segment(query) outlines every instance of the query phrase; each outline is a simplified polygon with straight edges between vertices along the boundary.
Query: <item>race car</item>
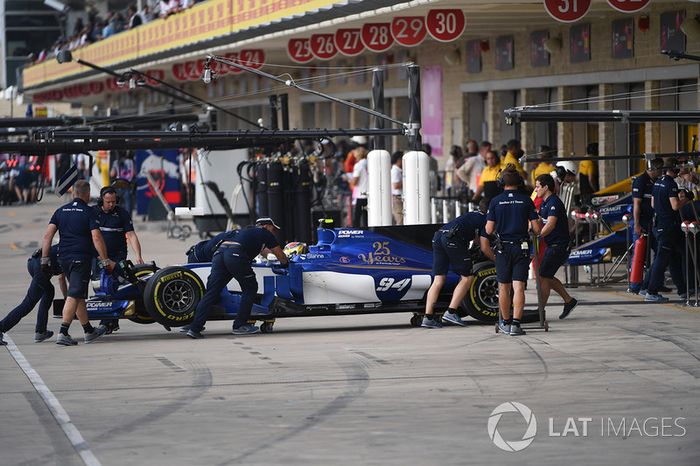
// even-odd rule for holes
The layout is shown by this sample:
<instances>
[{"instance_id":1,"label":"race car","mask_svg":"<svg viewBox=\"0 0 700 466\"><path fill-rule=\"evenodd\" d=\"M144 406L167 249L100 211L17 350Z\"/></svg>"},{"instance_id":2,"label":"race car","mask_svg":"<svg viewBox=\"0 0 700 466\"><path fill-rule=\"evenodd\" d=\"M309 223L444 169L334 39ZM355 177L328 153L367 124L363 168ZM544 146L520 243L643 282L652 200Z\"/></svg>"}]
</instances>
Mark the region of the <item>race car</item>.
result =
<instances>
[{"instance_id":1,"label":"race car","mask_svg":"<svg viewBox=\"0 0 700 466\"><path fill-rule=\"evenodd\" d=\"M409 312L414 313L410 321L413 326L420 325L426 293L431 284L432 249L431 238L440 225L414 225L364 229L342 228L318 228L318 243L308 246L302 243L288 244L285 250L291 258L288 268L282 268L275 261L259 260L252 265L258 280L258 294L250 320L261 321L262 332L271 332L276 318L285 317ZM93 282L94 295L86 302L90 320L124 318L139 323L159 323L167 328L183 326L191 322L197 305L204 293L211 263L200 263L170 266L159 268L154 264L133 265L123 260L110 275L102 271L99 279ZM484 322L495 322L498 314L498 289L494 264L486 260L475 246L472 250L475 279L458 312L463 317L467 315ZM240 287L233 279L222 293L220 304L210 311L209 320L233 320L240 306ZM450 272L438 309L447 307L452 290L460 277Z\"/></svg>"}]
</instances>

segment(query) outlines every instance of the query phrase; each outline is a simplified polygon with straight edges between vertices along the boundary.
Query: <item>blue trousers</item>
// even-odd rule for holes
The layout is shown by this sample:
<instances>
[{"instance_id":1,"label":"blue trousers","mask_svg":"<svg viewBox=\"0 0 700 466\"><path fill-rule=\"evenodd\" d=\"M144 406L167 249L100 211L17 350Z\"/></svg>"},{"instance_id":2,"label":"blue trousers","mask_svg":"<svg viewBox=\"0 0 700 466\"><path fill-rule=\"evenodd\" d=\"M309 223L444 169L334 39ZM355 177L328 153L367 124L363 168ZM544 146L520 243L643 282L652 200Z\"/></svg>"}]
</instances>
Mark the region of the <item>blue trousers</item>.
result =
<instances>
[{"instance_id":1,"label":"blue trousers","mask_svg":"<svg viewBox=\"0 0 700 466\"><path fill-rule=\"evenodd\" d=\"M37 303L40 303L36 323L35 332L44 333L47 328L48 312L53 302L55 291L50 278L41 272L39 258L28 259L27 267L32 279L26 295L22 302L9 313L0 323L0 332L7 332L13 328L19 321L33 310Z\"/></svg>"},{"instance_id":2,"label":"blue trousers","mask_svg":"<svg viewBox=\"0 0 700 466\"><path fill-rule=\"evenodd\" d=\"M258 290L258 286L255 274L246 255L237 247L227 247L222 245L214 255L210 274L208 280L205 294L198 304L195 313L195 317L189 328L195 331L201 331L207 319L210 308L219 302L221 293L232 279L236 279L242 290L240 305L236 318L233 324L233 328L238 328L246 323L250 317L254 300Z\"/></svg>"},{"instance_id":3,"label":"blue trousers","mask_svg":"<svg viewBox=\"0 0 700 466\"><path fill-rule=\"evenodd\" d=\"M680 295L686 292L686 286L684 272L684 240L681 234L679 225L673 225L665 228L655 228L654 233L657 243L657 250L649 275L649 284L647 289L650 294L658 294L659 290L663 284L665 269L669 267L672 279Z\"/></svg>"}]
</instances>

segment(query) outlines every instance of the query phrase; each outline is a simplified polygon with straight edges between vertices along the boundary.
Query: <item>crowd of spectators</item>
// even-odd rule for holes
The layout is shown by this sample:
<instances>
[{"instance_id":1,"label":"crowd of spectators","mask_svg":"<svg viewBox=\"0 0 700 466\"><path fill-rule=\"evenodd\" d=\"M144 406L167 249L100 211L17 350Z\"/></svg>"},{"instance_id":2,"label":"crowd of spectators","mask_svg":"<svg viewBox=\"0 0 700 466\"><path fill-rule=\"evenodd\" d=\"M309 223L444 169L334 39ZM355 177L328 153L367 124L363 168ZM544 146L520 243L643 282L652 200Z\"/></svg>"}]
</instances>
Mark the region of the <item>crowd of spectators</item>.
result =
<instances>
[{"instance_id":1,"label":"crowd of spectators","mask_svg":"<svg viewBox=\"0 0 700 466\"><path fill-rule=\"evenodd\" d=\"M36 55L31 57L36 64L55 57L62 50L75 50L147 23L158 18L167 18L172 15L186 10L195 4L206 0L144 0L142 10L137 10L136 4L132 4L122 11L110 11L103 17L94 9L87 11L87 21L79 17L76 21L71 31L67 31L67 35L59 37L50 48L39 51Z\"/></svg>"}]
</instances>

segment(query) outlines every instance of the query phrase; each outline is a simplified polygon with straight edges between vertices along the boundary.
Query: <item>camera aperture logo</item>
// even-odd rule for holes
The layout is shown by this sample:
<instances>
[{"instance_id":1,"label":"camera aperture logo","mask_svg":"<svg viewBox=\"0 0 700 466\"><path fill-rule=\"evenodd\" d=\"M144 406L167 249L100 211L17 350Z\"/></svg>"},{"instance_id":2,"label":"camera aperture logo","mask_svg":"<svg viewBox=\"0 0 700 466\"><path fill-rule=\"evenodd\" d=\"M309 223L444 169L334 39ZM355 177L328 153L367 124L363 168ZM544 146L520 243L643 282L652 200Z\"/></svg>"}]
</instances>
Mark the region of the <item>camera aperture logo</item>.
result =
<instances>
[{"instance_id":1,"label":"camera aperture logo","mask_svg":"<svg viewBox=\"0 0 700 466\"><path fill-rule=\"evenodd\" d=\"M487 425L488 434L490 438L497 447L505 451L512 452L522 451L532 443L537 433L537 421L531 409L523 404L515 401L511 401L502 403L494 409L489 417ZM498 430L498 425L503 414L512 412L517 412L522 416L526 424L526 429L520 440L514 440L508 441L503 438Z\"/></svg>"}]
</instances>

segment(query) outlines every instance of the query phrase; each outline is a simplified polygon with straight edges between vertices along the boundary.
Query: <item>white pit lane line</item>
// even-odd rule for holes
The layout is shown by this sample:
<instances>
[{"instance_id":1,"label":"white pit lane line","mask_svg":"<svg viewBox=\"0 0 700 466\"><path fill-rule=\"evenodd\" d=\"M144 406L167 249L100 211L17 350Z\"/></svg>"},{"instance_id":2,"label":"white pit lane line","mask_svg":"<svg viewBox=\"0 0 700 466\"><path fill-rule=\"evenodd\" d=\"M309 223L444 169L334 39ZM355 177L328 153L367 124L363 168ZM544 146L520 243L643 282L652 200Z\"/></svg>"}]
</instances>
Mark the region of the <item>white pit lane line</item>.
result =
<instances>
[{"instance_id":1,"label":"white pit lane line","mask_svg":"<svg viewBox=\"0 0 700 466\"><path fill-rule=\"evenodd\" d=\"M21 368L45 403L70 442L86 466L101 466L100 462L90 449L87 443L71 420L68 414L55 396L46 385L36 370L34 370L30 364L9 336L5 333L4 337L7 344L7 349L18 365Z\"/></svg>"}]
</instances>

